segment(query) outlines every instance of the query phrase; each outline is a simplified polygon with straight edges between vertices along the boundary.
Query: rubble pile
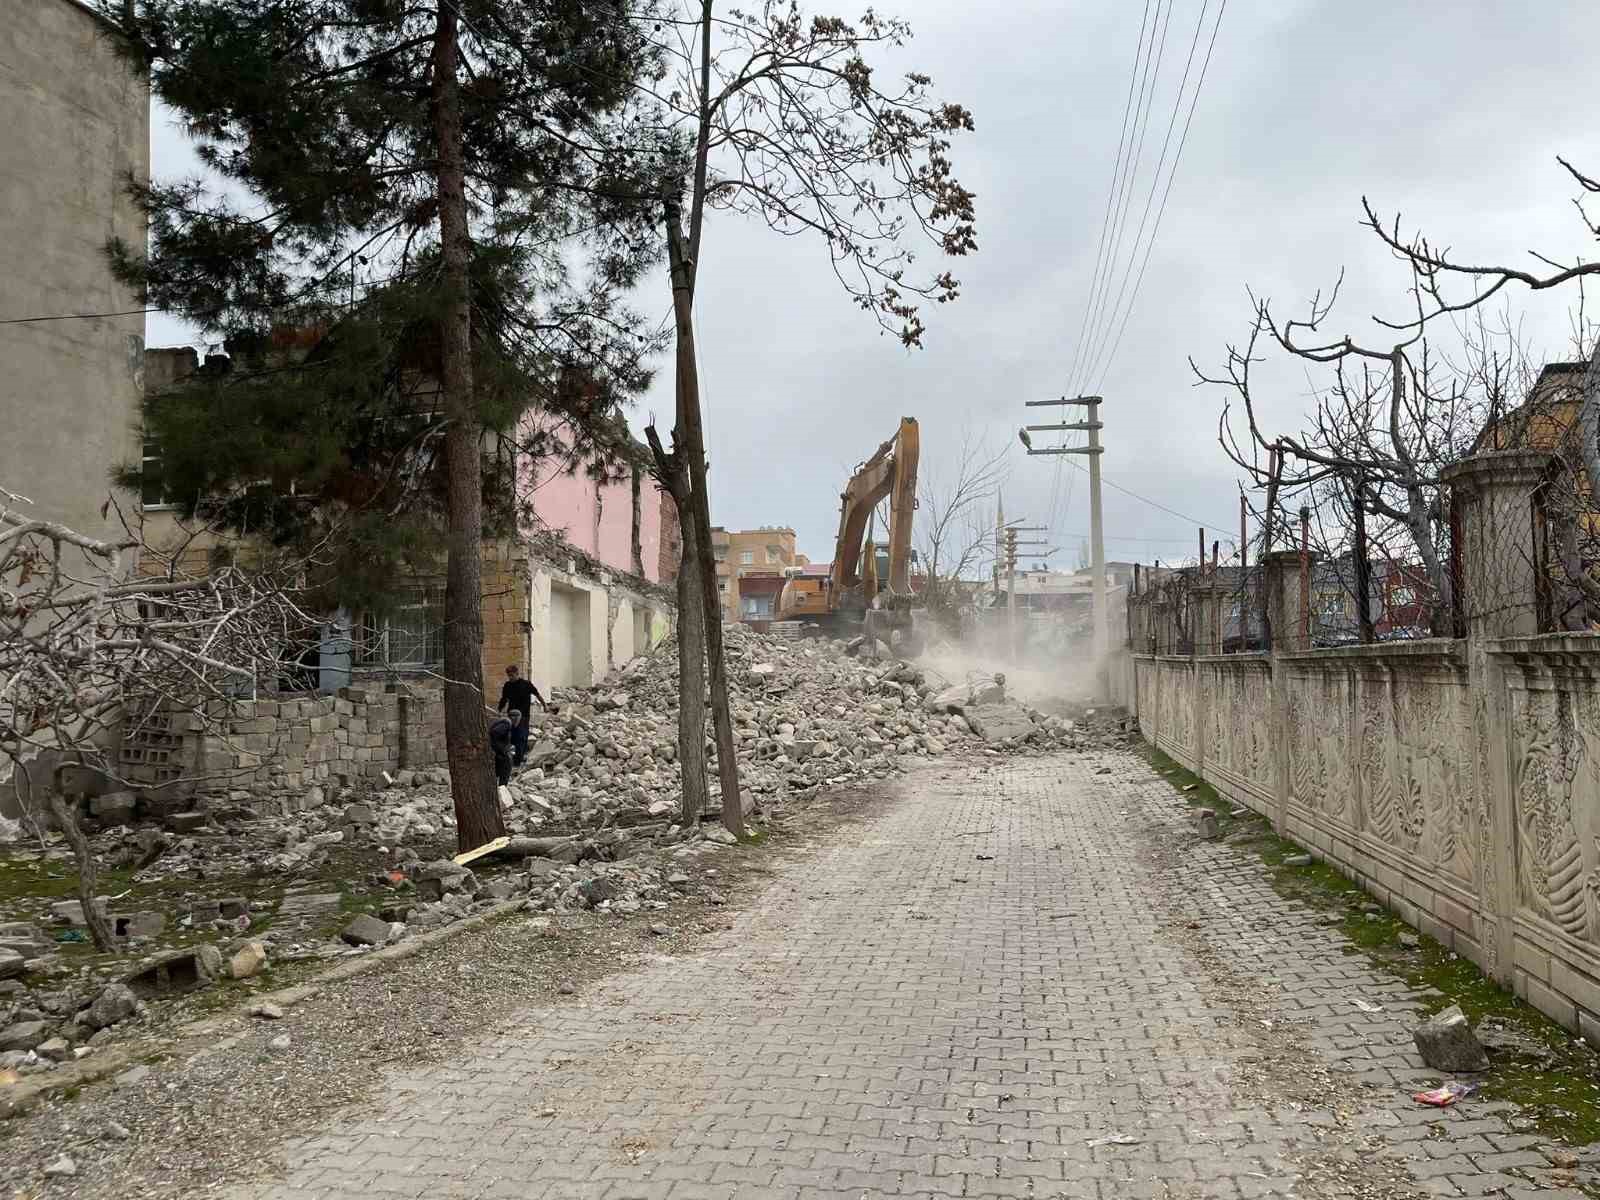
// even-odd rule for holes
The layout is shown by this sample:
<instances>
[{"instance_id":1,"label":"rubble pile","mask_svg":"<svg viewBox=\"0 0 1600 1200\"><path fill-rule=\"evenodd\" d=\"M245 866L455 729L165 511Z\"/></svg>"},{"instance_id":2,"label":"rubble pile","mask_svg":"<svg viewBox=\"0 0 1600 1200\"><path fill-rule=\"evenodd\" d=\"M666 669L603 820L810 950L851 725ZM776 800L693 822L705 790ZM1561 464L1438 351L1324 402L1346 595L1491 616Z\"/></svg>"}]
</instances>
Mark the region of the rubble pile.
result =
<instances>
[{"instance_id":1,"label":"rubble pile","mask_svg":"<svg viewBox=\"0 0 1600 1200\"><path fill-rule=\"evenodd\" d=\"M39 1071L90 1052L124 1025L139 1025L149 1002L230 981L254 987L275 965L361 953L517 899L532 911L656 912L686 898L721 904L714 856L735 841L718 820L714 746L710 744L712 810L687 827L680 821L676 652L670 643L588 689L558 691L548 713L534 713L526 765L500 795L509 840L466 864L456 862L453 805L445 769L400 770L377 787L312 788L309 796L237 791L212 803L206 827L181 831L117 826L97 830L91 839L100 862L130 871L136 884L184 887L177 911L119 911L116 897L103 901L114 930L134 954L74 969L59 954L60 942L84 940L82 907L74 900L53 905L48 922L0 925L0 1070ZM860 657L863 643L775 638L734 626L726 631L731 710L740 751L743 811L756 828L819 789L889 776L918 755L1033 753L1104 738L1084 721L1052 716L1007 700L1001 676L956 685L912 664ZM67 860L59 842L45 854ZM219 893L250 889L256 897Z\"/></svg>"}]
</instances>

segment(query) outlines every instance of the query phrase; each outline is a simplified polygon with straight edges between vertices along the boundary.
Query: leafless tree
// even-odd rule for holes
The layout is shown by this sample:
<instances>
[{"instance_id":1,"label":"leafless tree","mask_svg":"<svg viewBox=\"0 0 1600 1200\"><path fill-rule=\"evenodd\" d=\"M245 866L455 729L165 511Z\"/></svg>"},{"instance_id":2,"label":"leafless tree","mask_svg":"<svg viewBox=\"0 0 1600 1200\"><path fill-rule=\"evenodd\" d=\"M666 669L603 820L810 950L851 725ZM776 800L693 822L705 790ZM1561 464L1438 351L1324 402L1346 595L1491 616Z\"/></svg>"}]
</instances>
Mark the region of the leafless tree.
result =
<instances>
[{"instance_id":1,"label":"leafless tree","mask_svg":"<svg viewBox=\"0 0 1600 1200\"><path fill-rule=\"evenodd\" d=\"M114 747L125 733L178 708L203 728L235 697L252 695L257 680L295 665L295 649L317 623L300 610L290 586L296 570L217 564L202 577L140 574L130 570L138 539L98 540L29 514L27 500L0 488L0 761L30 799L42 796L75 851L84 916L97 949L113 950L112 934L95 904L95 862L66 793L69 772L123 784ZM41 815L35 807L26 812L38 830Z\"/></svg>"},{"instance_id":2,"label":"leafless tree","mask_svg":"<svg viewBox=\"0 0 1600 1200\"><path fill-rule=\"evenodd\" d=\"M937 469L921 471L916 537L924 579L923 599L929 617L948 628L956 624L965 599L964 581L971 580L993 557L995 532L989 516L997 492L1007 475L1005 450L993 451L986 441L969 430L963 431L953 478L943 478Z\"/></svg>"},{"instance_id":3,"label":"leafless tree","mask_svg":"<svg viewBox=\"0 0 1600 1200\"><path fill-rule=\"evenodd\" d=\"M1402 236L1398 214L1389 222L1382 221L1368 198L1363 197L1365 223L1394 255L1409 266L1415 281L1415 312L1402 321L1380 323L1412 338L1436 321L1475 311L1514 284L1535 292L1570 286L1581 288L1586 277L1600 273L1600 262L1574 261L1568 265L1542 253L1531 253L1544 271L1501 265L1481 265L1465 261L1420 234ZM1600 478L1600 340L1591 345L1587 369L1576 403L1576 415L1560 442L1544 447L1560 455L1567 469L1569 512L1562 521L1560 562L1570 595L1562 606L1569 626L1585 627L1600 619L1600 578L1596 577L1596 559L1583 556L1582 541L1595 534L1596 510L1594 491ZM1561 165L1581 190L1574 203L1588 235L1600 238L1600 226L1585 208L1585 197L1600 193L1600 182L1559 157ZM1585 328L1580 308L1577 329Z\"/></svg>"},{"instance_id":4,"label":"leafless tree","mask_svg":"<svg viewBox=\"0 0 1600 1200\"><path fill-rule=\"evenodd\" d=\"M946 256L960 256L975 248L973 196L956 181L948 152L952 135L973 128L967 109L931 98L929 77L914 72L885 87L866 60L868 52L895 50L911 37L909 24L868 10L856 21L804 14L795 0L761 0L718 16L714 0L683 0L680 9L659 22L664 49L676 63L656 97L669 122L684 133L687 155L663 179L663 205L677 348L676 420L670 454L652 437L659 477L680 508L685 534L683 572L701 594L725 824L742 833L737 760L728 700L707 491L707 472L695 349L694 306L707 208L757 217L783 236L814 235L826 244L832 269L851 299L909 346L919 345L924 329L917 302L955 300L960 286L947 270L914 277L914 241L922 241ZM700 685L691 645L681 659L680 704Z\"/></svg>"}]
</instances>

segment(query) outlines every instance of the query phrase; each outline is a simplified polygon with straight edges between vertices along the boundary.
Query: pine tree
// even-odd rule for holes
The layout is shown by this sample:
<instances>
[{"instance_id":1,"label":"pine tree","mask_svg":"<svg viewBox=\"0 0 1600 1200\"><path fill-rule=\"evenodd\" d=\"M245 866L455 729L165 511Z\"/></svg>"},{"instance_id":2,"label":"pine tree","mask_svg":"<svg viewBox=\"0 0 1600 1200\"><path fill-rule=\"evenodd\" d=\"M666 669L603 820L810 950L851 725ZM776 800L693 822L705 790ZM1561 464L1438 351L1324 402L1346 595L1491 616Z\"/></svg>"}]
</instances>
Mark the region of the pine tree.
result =
<instances>
[{"instance_id":1,"label":"pine tree","mask_svg":"<svg viewBox=\"0 0 1600 1200\"><path fill-rule=\"evenodd\" d=\"M157 96L186 120L209 178L134 187L150 218L150 248L111 244L112 263L158 307L185 317L228 346L236 366L146 403L146 430L161 446L162 493L225 527L307 549L330 601L376 603L403 566L446 553L444 674L447 744L461 847L475 847L504 832L488 766L482 685L479 558L482 536L514 520L516 450L538 452L519 419L534 405L567 417L581 453L602 462L617 442L616 405L648 378L642 359L654 346L619 300L656 250L656 186L665 149L634 85L660 71L638 5L616 0L136 0L100 0Z\"/></svg>"}]
</instances>

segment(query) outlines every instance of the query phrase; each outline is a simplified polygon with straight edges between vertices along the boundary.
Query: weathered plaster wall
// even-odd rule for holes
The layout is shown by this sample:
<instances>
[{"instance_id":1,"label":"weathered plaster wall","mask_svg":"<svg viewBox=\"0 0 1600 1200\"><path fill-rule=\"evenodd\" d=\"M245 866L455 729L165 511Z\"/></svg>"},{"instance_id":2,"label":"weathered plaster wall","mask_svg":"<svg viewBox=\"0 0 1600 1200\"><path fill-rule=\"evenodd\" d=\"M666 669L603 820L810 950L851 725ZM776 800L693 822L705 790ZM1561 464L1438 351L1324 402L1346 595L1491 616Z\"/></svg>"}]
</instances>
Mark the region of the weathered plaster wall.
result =
<instances>
[{"instance_id":1,"label":"weathered plaster wall","mask_svg":"<svg viewBox=\"0 0 1600 1200\"><path fill-rule=\"evenodd\" d=\"M581 469L569 472L558 455L542 460L524 473L522 487L531 495L535 517L542 528L562 536L574 547L618 572L635 573L633 557L633 484L628 477L617 483L598 484ZM639 542L643 578L653 583L661 581L662 505L672 503L646 475L639 480Z\"/></svg>"},{"instance_id":2,"label":"weathered plaster wall","mask_svg":"<svg viewBox=\"0 0 1600 1200\"><path fill-rule=\"evenodd\" d=\"M0 108L7 126L0 140L0 318L138 311L139 298L113 279L104 250L108 239L117 235L136 246L144 245L144 222L126 195L126 178L149 175L149 101L147 87L115 55L104 22L73 0L29 0L8 6L0 37ZM109 471L139 455L135 426L143 365L144 315L132 314L0 326L0 359L6 374L0 393L0 484L35 500L37 513L92 535L107 536L114 526L98 512L110 492Z\"/></svg>"}]
</instances>

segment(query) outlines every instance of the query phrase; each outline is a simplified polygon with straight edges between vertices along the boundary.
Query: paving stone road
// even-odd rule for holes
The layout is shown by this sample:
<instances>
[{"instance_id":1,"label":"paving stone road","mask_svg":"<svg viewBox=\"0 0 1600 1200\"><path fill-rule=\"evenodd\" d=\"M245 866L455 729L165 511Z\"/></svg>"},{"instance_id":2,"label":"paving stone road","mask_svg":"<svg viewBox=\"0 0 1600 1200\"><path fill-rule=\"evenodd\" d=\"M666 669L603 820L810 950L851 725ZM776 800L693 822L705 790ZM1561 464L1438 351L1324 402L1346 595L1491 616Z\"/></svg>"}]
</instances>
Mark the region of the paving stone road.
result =
<instances>
[{"instance_id":1,"label":"paving stone road","mask_svg":"<svg viewBox=\"0 0 1600 1200\"><path fill-rule=\"evenodd\" d=\"M530 1009L451 1063L392 1074L384 1107L287 1144L283 1177L232 1190L237 1200L383 1196L649 1200L662 1198L1454 1196L1577 1197L1571 1177L1551 1169L1542 1138L1513 1132L1508 1106L1477 1103L1440 1113L1408 1099L1430 1076L1410 1048L1411 993L1342 950L1340 936L1270 890L1257 863L1229 846L1195 842L1182 801L1133 754L1108 753L925 767L895 785L895 795L824 851L784 868L763 901L703 951L602 982L555 1008Z\"/></svg>"}]
</instances>

